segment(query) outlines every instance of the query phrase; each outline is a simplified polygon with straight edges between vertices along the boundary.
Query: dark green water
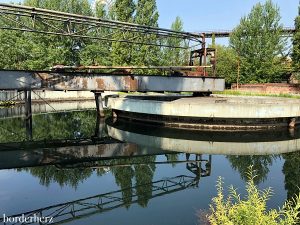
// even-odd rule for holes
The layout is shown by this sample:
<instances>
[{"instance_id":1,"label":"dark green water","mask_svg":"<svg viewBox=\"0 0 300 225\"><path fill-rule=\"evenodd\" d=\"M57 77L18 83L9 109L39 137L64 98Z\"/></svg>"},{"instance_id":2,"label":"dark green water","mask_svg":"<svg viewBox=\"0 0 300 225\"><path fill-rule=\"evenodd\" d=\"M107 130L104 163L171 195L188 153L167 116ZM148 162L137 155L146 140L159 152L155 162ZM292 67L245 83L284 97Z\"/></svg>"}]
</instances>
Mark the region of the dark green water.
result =
<instances>
[{"instance_id":1,"label":"dark green water","mask_svg":"<svg viewBox=\"0 0 300 225\"><path fill-rule=\"evenodd\" d=\"M94 224L117 225L123 224L150 225L199 224L197 214L200 210L204 211L208 209L212 197L216 195L215 184L219 176L224 177L225 186L234 185L243 195L247 169L251 164L257 172L256 182L260 188L271 187L275 193L268 203L268 207L275 208L282 205L285 200L297 193L297 186L300 186L300 131L238 132L181 131L142 125L134 125L125 121L97 120L94 110L78 112L58 113L39 115L33 117L32 135L28 135L31 131L26 130L23 118L12 118L0 119L0 217L33 213L54 216L53 221L59 224Z\"/></svg>"}]
</instances>

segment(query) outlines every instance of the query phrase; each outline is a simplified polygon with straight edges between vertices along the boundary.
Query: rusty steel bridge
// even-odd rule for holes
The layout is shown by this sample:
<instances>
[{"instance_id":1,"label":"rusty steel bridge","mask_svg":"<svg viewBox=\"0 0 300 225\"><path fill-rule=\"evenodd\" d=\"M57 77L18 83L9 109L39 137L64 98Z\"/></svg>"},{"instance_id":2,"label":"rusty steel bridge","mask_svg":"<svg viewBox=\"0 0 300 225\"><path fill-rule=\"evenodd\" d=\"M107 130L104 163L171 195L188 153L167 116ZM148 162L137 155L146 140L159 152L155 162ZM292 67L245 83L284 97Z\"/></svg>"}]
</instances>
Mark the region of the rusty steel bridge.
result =
<instances>
[{"instance_id":1,"label":"rusty steel bridge","mask_svg":"<svg viewBox=\"0 0 300 225\"><path fill-rule=\"evenodd\" d=\"M4 70L0 70L0 90L16 90L25 92L26 117L31 115L31 90L74 91L82 90L94 92L98 113L103 116L101 92L108 91L143 92L192 92L196 96L203 93L208 94L214 91L223 91L225 87L225 79L215 76L216 55L215 49L206 47L206 37L228 37L232 31L190 32L185 32L124 22L109 20L105 19L25 6L8 4L0 4L0 29L18 32L27 32L48 35L55 35L82 40L87 39L112 43L116 42L129 44L156 46L161 48L188 49L190 53L190 61L188 66L144 66L140 67L132 66L125 67L119 66L108 67L104 66L94 66L74 67L59 65L44 71ZM290 35L295 32L295 28L285 28L282 35ZM144 70L153 71L152 75L141 75L137 71ZM166 44L170 38L186 44ZM160 75L167 71L169 75Z\"/></svg>"}]
</instances>

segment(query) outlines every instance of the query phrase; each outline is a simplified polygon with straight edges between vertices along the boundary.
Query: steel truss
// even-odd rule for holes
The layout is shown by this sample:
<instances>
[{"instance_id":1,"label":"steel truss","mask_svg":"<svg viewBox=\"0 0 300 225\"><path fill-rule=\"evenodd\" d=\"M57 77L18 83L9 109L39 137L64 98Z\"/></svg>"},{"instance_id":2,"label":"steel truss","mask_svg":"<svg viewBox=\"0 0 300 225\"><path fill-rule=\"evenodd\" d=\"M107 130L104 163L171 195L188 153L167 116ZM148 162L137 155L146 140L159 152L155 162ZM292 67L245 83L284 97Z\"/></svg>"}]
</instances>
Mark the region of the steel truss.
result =
<instances>
[{"instance_id":1,"label":"steel truss","mask_svg":"<svg viewBox=\"0 0 300 225\"><path fill-rule=\"evenodd\" d=\"M17 5L4 4L0 4L0 29L14 30L19 31L30 32L53 35L66 36L77 38L84 38L93 39L110 42L117 42L165 47L176 48L189 48L186 46L178 46L178 44L167 45L166 40L171 37L174 40L186 41L186 43L198 45L202 43L202 35L194 33L174 31L174 30L159 28L124 22L109 20L93 17L67 13L44 9L30 7ZM171 43L177 43L179 42L173 41Z\"/></svg>"},{"instance_id":2,"label":"steel truss","mask_svg":"<svg viewBox=\"0 0 300 225\"><path fill-rule=\"evenodd\" d=\"M215 30L213 31L203 31L199 33L203 34L206 38L212 38L214 36L219 38L223 38L230 37L230 34L234 31L232 30ZM282 36L289 37L293 36L296 31L294 27L283 27L282 32Z\"/></svg>"}]
</instances>

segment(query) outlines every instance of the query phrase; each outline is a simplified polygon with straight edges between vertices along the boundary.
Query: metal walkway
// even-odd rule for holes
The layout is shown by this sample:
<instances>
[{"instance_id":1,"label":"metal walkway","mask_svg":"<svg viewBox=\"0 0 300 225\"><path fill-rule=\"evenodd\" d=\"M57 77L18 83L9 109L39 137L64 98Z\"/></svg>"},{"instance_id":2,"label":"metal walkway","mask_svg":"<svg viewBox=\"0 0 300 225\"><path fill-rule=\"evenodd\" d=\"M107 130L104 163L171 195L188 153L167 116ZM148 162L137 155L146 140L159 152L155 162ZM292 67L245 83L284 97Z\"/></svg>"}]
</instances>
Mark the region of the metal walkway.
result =
<instances>
[{"instance_id":1,"label":"metal walkway","mask_svg":"<svg viewBox=\"0 0 300 225\"><path fill-rule=\"evenodd\" d=\"M138 75L130 74L130 75L98 73L78 72L28 71L8 70L0 70L0 90L35 90L44 89L57 91L66 90L104 91L124 91L145 92L149 91L154 92L161 92L165 91L176 92L202 92L223 91L225 86L225 81L223 78L215 77L202 77L182 76Z\"/></svg>"}]
</instances>

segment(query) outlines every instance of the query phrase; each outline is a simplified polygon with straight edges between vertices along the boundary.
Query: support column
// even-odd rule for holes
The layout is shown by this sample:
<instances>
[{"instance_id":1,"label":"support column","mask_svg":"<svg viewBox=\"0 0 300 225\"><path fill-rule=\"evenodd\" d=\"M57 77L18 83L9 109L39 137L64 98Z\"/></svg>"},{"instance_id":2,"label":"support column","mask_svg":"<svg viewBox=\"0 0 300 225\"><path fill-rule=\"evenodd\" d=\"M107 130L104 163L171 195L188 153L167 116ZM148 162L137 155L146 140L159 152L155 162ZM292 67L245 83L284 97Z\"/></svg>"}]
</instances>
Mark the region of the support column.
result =
<instances>
[{"instance_id":1,"label":"support column","mask_svg":"<svg viewBox=\"0 0 300 225\"><path fill-rule=\"evenodd\" d=\"M296 126L296 118L291 118L289 122L289 128L290 128L294 129Z\"/></svg>"},{"instance_id":2,"label":"support column","mask_svg":"<svg viewBox=\"0 0 300 225\"><path fill-rule=\"evenodd\" d=\"M100 116L98 117L103 118L105 116L104 113L103 106L102 97L101 93L98 92L94 92L95 100L96 104L97 116Z\"/></svg>"},{"instance_id":3,"label":"support column","mask_svg":"<svg viewBox=\"0 0 300 225\"><path fill-rule=\"evenodd\" d=\"M32 140L33 139L32 130L32 110L31 95L31 91L24 90L25 104L25 117L26 135L28 140Z\"/></svg>"},{"instance_id":4,"label":"support column","mask_svg":"<svg viewBox=\"0 0 300 225\"><path fill-rule=\"evenodd\" d=\"M94 140L97 140L107 136L107 131L105 123L103 118L99 118L101 117L97 114L97 116L95 128L94 136L92 136L93 141Z\"/></svg>"}]
</instances>

